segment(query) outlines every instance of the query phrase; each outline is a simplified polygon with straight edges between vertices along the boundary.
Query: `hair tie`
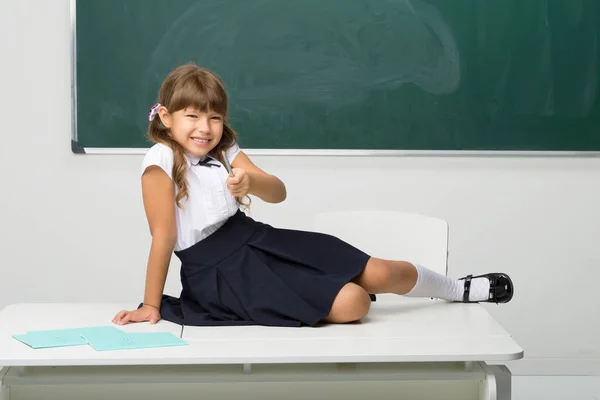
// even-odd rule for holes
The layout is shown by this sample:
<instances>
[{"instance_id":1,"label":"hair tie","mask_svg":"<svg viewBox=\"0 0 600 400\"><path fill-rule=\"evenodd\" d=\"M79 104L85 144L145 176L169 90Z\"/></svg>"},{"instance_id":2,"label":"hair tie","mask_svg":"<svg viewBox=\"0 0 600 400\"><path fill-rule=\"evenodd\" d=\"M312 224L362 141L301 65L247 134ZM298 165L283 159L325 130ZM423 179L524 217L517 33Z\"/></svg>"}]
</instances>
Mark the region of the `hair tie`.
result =
<instances>
[{"instance_id":1,"label":"hair tie","mask_svg":"<svg viewBox=\"0 0 600 400\"><path fill-rule=\"evenodd\" d=\"M159 103L155 103L150 110L148 117L148 120L151 121L155 118L158 108L162 105Z\"/></svg>"}]
</instances>

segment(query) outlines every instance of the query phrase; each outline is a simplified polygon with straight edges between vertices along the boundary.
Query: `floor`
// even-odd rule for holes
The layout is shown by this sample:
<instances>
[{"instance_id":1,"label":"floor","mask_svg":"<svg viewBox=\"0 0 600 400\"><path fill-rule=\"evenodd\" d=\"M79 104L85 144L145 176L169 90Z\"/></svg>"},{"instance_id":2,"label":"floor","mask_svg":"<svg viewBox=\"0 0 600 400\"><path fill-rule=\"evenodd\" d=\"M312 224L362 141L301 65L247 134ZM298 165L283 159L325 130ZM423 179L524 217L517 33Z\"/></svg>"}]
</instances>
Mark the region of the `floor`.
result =
<instances>
[{"instance_id":1,"label":"floor","mask_svg":"<svg viewBox=\"0 0 600 400\"><path fill-rule=\"evenodd\" d=\"M586 376L582 377L572 376L567 377L555 376L537 376L533 377L525 376L517 376L513 377L512 388L513 396L512 400L535 400L600 400L600 376Z\"/></svg>"}]
</instances>

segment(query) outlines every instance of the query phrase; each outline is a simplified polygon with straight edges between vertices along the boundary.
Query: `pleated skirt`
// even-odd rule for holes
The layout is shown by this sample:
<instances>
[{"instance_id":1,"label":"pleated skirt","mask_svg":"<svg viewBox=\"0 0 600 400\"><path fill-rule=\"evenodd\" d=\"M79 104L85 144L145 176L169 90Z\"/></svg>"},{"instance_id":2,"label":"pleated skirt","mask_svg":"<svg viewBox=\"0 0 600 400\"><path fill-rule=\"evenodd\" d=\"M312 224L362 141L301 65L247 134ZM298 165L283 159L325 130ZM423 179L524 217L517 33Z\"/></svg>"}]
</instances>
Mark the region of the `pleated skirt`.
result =
<instances>
[{"instance_id":1,"label":"pleated skirt","mask_svg":"<svg viewBox=\"0 0 600 400\"><path fill-rule=\"evenodd\" d=\"M315 232L275 228L267 224L256 221L239 210L217 231L205 239L186 249L174 252L181 262L180 273L182 288L179 298L164 294L161 303L161 319L189 326L256 325L297 327L302 326L314 326L329 314L334 300L341 288L362 272L370 256L364 252L332 235Z\"/></svg>"}]
</instances>

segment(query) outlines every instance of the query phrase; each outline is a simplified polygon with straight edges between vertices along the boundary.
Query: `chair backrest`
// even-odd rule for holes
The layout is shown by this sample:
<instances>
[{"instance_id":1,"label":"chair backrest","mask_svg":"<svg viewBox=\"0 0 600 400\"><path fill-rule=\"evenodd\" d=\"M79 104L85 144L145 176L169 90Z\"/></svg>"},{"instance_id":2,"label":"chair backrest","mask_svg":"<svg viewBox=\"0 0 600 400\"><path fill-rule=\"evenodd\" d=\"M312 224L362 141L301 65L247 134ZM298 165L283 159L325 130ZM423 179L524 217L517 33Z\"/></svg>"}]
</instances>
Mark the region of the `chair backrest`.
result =
<instances>
[{"instance_id":1,"label":"chair backrest","mask_svg":"<svg viewBox=\"0 0 600 400\"><path fill-rule=\"evenodd\" d=\"M439 218L423 215L394 211L381 211L357 210L355 211L342 211L326 212L317 214L315 220L315 230L336 236L362 250L374 257L392 260L402 260L420 264L440 274L447 275L448 239L448 226L447 222Z\"/></svg>"}]
</instances>

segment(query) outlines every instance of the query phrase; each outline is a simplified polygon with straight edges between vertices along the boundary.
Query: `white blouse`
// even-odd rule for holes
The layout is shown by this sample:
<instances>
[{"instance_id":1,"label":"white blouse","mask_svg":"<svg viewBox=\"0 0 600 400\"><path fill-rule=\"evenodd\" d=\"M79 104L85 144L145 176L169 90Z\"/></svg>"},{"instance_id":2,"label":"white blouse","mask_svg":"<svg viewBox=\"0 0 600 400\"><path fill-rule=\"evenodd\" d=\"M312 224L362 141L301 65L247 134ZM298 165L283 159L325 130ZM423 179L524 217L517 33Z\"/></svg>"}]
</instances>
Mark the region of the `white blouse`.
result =
<instances>
[{"instance_id":1,"label":"white blouse","mask_svg":"<svg viewBox=\"0 0 600 400\"><path fill-rule=\"evenodd\" d=\"M226 182L228 175L226 168L217 160L210 158L210 162L219 166L212 166L198 165L201 157L186 154L188 194L187 200L182 200L182 209L175 205L176 211L177 239L174 250L176 251L183 250L206 238L217 230L232 216L238 211L239 205L226 187ZM144 157L141 170L142 175L150 165L156 165L163 169L171 179L174 156L170 147L163 144L155 144L149 150ZM240 151L239 145L235 144L225 152L231 164ZM178 188L175 186L175 195Z\"/></svg>"}]
</instances>

